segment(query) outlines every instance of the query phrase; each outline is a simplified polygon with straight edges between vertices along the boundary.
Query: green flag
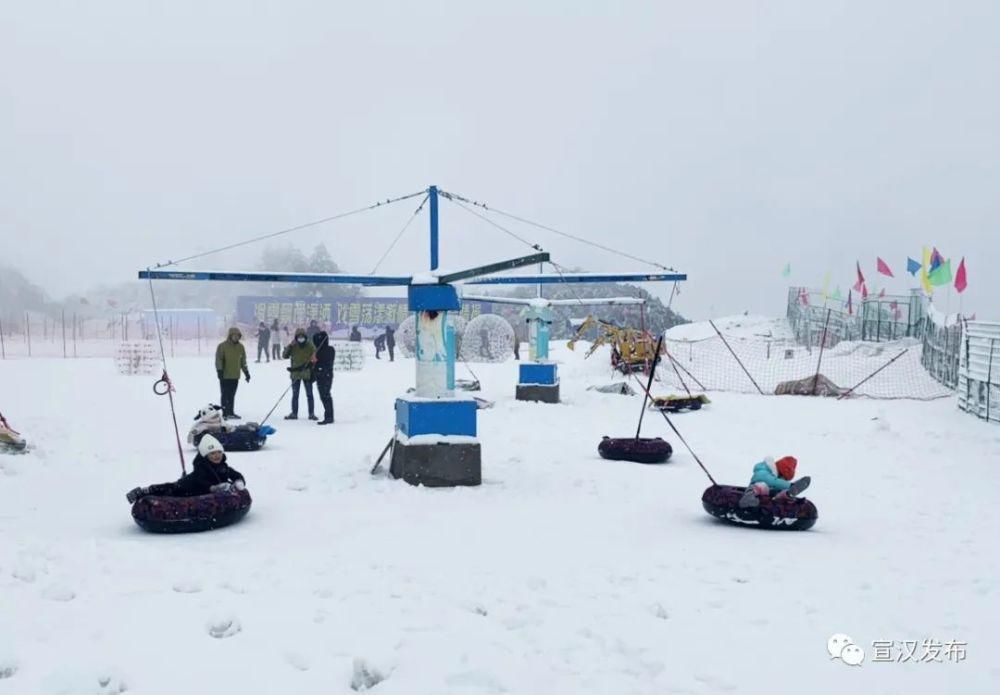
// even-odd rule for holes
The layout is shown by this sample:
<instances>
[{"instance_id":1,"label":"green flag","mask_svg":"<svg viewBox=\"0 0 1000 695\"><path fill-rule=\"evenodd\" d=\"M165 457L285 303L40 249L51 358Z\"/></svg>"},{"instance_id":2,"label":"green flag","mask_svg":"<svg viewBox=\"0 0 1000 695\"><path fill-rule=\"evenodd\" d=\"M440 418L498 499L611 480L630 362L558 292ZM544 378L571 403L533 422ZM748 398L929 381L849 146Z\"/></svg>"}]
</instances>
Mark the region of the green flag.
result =
<instances>
[{"instance_id":1,"label":"green flag","mask_svg":"<svg viewBox=\"0 0 1000 695\"><path fill-rule=\"evenodd\" d=\"M928 274L928 280L932 286L941 286L950 284L952 281L952 274L949 260L943 262L936 268Z\"/></svg>"},{"instance_id":2,"label":"green flag","mask_svg":"<svg viewBox=\"0 0 1000 695\"><path fill-rule=\"evenodd\" d=\"M836 301L840 301L842 298L841 291L839 287L839 285L835 290L832 296L832 300L833 299Z\"/></svg>"},{"instance_id":3,"label":"green flag","mask_svg":"<svg viewBox=\"0 0 1000 695\"><path fill-rule=\"evenodd\" d=\"M789 277L791 272L790 263L786 263L786 265L783 270L782 275L784 277Z\"/></svg>"}]
</instances>

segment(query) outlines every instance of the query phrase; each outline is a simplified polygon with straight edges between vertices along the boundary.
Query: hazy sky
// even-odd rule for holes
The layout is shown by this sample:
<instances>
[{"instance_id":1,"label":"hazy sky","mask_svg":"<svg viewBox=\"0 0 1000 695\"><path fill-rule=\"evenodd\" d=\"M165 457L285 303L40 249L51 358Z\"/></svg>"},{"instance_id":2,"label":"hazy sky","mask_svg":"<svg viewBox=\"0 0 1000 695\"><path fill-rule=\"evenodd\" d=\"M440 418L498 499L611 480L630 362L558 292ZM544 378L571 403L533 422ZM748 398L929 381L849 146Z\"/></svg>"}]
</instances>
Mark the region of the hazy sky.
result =
<instances>
[{"instance_id":1,"label":"hazy sky","mask_svg":"<svg viewBox=\"0 0 1000 695\"><path fill-rule=\"evenodd\" d=\"M56 297L97 283L133 279L138 268L436 185L544 223L664 263L690 275L674 305L693 318L749 311L777 315L785 310L784 264L791 261L794 281L818 286L827 270L845 292L853 281L856 258L872 276L876 254L888 260L899 278L889 290L909 287L904 258L933 243L948 257L967 256L970 283L964 309L1000 319L1000 237L1000 4L994 0L809 2L523 1L483 2L120 1L8 2L0 3L0 249ZM288 237L308 248L322 238L345 270L369 272L416 206L416 200ZM531 250L451 205L442 205L443 266L454 267L517 255ZM550 251L561 264L597 270L644 270L648 268L499 218L500 223ZM426 219L423 213L380 269L394 272L426 269ZM254 258L235 254L211 266L250 270Z\"/></svg>"}]
</instances>

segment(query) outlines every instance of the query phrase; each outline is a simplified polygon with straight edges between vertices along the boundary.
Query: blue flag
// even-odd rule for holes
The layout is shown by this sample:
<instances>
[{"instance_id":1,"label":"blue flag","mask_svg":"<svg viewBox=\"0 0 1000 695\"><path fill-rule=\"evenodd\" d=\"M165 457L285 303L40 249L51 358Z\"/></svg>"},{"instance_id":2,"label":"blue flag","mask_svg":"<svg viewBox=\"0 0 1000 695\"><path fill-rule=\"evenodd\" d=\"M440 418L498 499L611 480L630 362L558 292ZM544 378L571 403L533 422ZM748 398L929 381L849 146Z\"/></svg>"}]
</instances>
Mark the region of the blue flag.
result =
<instances>
[{"instance_id":1,"label":"blue flag","mask_svg":"<svg viewBox=\"0 0 1000 695\"><path fill-rule=\"evenodd\" d=\"M922 268L921 263L913 259L908 257L907 260L907 270L910 274L915 276L917 272Z\"/></svg>"}]
</instances>

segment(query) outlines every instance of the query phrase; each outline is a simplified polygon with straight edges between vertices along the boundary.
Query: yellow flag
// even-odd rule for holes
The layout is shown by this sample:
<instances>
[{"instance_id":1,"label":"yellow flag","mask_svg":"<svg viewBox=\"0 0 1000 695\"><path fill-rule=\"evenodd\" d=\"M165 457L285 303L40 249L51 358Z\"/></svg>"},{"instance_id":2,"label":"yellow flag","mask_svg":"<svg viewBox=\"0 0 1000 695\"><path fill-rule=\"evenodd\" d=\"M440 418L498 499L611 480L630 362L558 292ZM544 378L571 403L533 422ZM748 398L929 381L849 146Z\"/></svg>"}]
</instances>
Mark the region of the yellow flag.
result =
<instances>
[{"instance_id":1,"label":"yellow flag","mask_svg":"<svg viewBox=\"0 0 1000 695\"><path fill-rule=\"evenodd\" d=\"M927 247L923 247L922 264L920 275L921 283L925 291L928 295L932 294L933 290L929 280L928 271L930 266L931 252Z\"/></svg>"},{"instance_id":2,"label":"yellow flag","mask_svg":"<svg viewBox=\"0 0 1000 695\"><path fill-rule=\"evenodd\" d=\"M828 291L831 278L831 273L828 272L825 276L822 291L822 299L826 302L828 298Z\"/></svg>"}]
</instances>

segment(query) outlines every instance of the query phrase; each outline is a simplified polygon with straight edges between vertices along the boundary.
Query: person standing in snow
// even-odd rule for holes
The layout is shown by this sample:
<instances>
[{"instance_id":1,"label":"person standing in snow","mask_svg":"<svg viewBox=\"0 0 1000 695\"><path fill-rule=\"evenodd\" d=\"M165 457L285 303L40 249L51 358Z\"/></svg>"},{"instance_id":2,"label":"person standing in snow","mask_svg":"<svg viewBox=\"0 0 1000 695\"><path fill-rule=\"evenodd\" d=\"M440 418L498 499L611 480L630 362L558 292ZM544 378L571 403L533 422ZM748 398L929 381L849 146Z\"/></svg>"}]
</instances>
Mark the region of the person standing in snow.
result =
<instances>
[{"instance_id":1,"label":"person standing in snow","mask_svg":"<svg viewBox=\"0 0 1000 695\"><path fill-rule=\"evenodd\" d=\"M281 338L279 323L277 318L275 318L270 327L271 356L275 361L280 359L282 341Z\"/></svg>"},{"instance_id":2,"label":"person standing in snow","mask_svg":"<svg viewBox=\"0 0 1000 695\"><path fill-rule=\"evenodd\" d=\"M217 438L209 434L205 434L199 443L198 454L192 462L192 472L172 483L155 484L147 487L137 487L127 493L126 498L132 505L140 498L147 495L186 497L245 489L245 480L241 473L228 466L223 447Z\"/></svg>"},{"instance_id":3,"label":"person standing in snow","mask_svg":"<svg viewBox=\"0 0 1000 695\"><path fill-rule=\"evenodd\" d=\"M386 325L385 335L385 344L389 354L390 362L394 361L394 351L395 343L394 330L390 325Z\"/></svg>"},{"instance_id":4,"label":"person standing in snow","mask_svg":"<svg viewBox=\"0 0 1000 695\"><path fill-rule=\"evenodd\" d=\"M791 456L786 456L776 460L772 457L768 457L754 466L750 483L739 503L742 508L760 506L759 498L772 496L776 499L782 499L798 495L808 487L811 479L807 476L793 482L797 465L797 459Z\"/></svg>"},{"instance_id":5,"label":"person standing in snow","mask_svg":"<svg viewBox=\"0 0 1000 695\"><path fill-rule=\"evenodd\" d=\"M247 383L251 380L247 365L245 349L241 342L242 334L238 327L233 326L229 329L226 340L217 346L215 358L215 367L220 384L221 402L225 419L240 419L234 412L235 396L241 371L244 375Z\"/></svg>"},{"instance_id":6,"label":"person standing in snow","mask_svg":"<svg viewBox=\"0 0 1000 695\"><path fill-rule=\"evenodd\" d=\"M331 392L335 357L335 349L329 344L328 333L321 331L314 335L312 340L316 350L312 364L319 397L324 409L324 418L316 424L325 425L334 423L334 410Z\"/></svg>"},{"instance_id":7,"label":"person standing in snow","mask_svg":"<svg viewBox=\"0 0 1000 695\"><path fill-rule=\"evenodd\" d=\"M361 342L362 336L358 326L354 326L351 331L349 338L350 341Z\"/></svg>"},{"instance_id":8,"label":"person standing in snow","mask_svg":"<svg viewBox=\"0 0 1000 695\"><path fill-rule=\"evenodd\" d=\"M306 331L307 338L311 341L315 335L321 331L321 329L318 324L316 319L310 321Z\"/></svg>"},{"instance_id":9,"label":"person standing in snow","mask_svg":"<svg viewBox=\"0 0 1000 695\"><path fill-rule=\"evenodd\" d=\"M375 359L380 359L381 352L385 350L385 341L386 339L384 334L377 336L374 340L374 344L376 351Z\"/></svg>"},{"instance_id":10,"label":"person standing in snow","mask_svg":"<svg viewBox=\"0 0 1000 695\"><path fill-rule=\"evenodd\" d=\"M262 353L266 356L268 363L270 360L269 346L270 336L270 330L264 321L260 321L258 327L256 335L258 340L257 347L257 356L256 363L260 363Z\"/></svg>"},{"instance_id":11,"label":"person standing in snow","mask_svg":"<svg viewBox=\"0 0 1000 695\"><path fill-rule=\"evenodd\" d=\"M315 352L315 346L308 340L305 329L299 327L295 332L294 340L283 351L283 358L290 359L292 365L288 368L292 382L292 406L291 413L284 418L288 420L298 419L298 403L300 386L304 385L306 393L308 408L308 418L313 421L318 419L314 413L314 398L311 366Z\"/></svg>"}]
</instances>

